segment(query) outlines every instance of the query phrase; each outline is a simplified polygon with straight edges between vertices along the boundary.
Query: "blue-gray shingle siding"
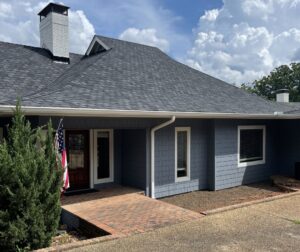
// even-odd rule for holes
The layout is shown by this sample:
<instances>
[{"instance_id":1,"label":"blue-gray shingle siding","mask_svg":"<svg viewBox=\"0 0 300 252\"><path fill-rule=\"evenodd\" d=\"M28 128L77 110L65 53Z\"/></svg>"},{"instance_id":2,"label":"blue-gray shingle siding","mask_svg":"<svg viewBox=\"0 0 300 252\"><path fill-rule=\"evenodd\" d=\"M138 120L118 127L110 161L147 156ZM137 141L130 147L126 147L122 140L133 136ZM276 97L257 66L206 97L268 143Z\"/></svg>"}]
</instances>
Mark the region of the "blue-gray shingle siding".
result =
<instances>
[{"instance_id":1,"label":"blue-gray shingle siding","mask_svg":"<svg viewBox=\"0 0 300 252\"><path fill-rule=\"evenodd\" d=\"M156 132L155 141L155 196L158 198L167 196L196 190L205 189L208 187L208 152L209 120L190 120L178 119L171 125L161 129ZM191 127L191 146L190 179L189 181L179 182L175 182L175 127Z\"/></svg>"},{"instance_id":2,"label":"blue-gray shingle siding","mask_svg":"<svg viewBox=\"0 0 300 252\"><path fill-rule=\"evenodd\" d=\"M122 141L122 184L125 185L139 188L145 191L146 187L146 131L141 129L137 130L123 130Z\"/></svg>"},{"instance_id":3,"label":"blue-gray shingle siding","mask_svg":"<svg viewBox=\"0 0 300 252\"><path fill-rule=\"evenodd\" d=\"M293 177L295 174L295 163L300 161L300 120L286 120L278 122L279 125L277 135L275 136L278 140L278 147L280 147L277 155L279 164L277 169L278 173L287 176Z\"/></svg>"},{"instance_id":4,"label":"blue-gray shingle siding","mask_svg":"<svg viewBox=\"0 0 300 252\"><path fill-rule=\"evenodd\" d=\"M157 131L155 138L155 184L156 198L197 190L206 189L217 190L268 179L272 174L280 174L293 176L295 163L300 161L300 120L225 120L185 119L176 119L175 123ZM143 189L149 192L148 187L150 183L150 129L154 126L163 122L168 119L145 119L123 118L93 118L65 117L63 126L68 129L114 128L114 163L115 183L129 185ZM266 125L266 164L244 167L238 167L237 158L238 125ZM175 183L175 127L191 127L191 177L190 181L179 182ZM48 121L49 117L29 117L33 125L43 125ZM0 127L8 123L11 118L1 118ZM54 127L56 127L59 120L59 117L53 117Z\"/></svg>"},{"instance_id":5,"label":"blue-gray shingle siding","mask_svg":"<svg viewBox=\"0 0 300 252\"><path fill-rule=\"evenodd\" d=\"M276 138L274 138L276 131L276 125L271 122L273 121L249 120L215 120L215 133L214 146L215 150L214 161L215 174L214 190L222 189L237 186L244 184L266 180L272 175L273 170L276 166ZM248 166L246 167L238 167L237 152L238 154L238 125L266 125L266 160L265 164Z\"/></svg>"}]
</instances>

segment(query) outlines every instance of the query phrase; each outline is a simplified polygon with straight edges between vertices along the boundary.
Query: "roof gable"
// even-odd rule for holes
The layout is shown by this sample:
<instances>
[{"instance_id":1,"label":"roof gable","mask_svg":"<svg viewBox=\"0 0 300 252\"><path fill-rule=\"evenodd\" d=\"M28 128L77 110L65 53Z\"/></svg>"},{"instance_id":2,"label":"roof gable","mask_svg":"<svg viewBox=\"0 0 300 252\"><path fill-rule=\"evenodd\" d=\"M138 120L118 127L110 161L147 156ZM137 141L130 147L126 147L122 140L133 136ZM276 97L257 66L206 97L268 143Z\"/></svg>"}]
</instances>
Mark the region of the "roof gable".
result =
<instances>
[{"instance_id":1,"label":"roof gable","mask_svg":"<svg viewBox=\"0 0 300 252\"><path fill-rule=\"evenodd\" d=\"M93 39L90 44L85 54L87 56L96 55L94 54L100 53L106 51L110 49L103 41L101 41L99 37L95 36L94 35Z\"/></svg>"}]
</instances>

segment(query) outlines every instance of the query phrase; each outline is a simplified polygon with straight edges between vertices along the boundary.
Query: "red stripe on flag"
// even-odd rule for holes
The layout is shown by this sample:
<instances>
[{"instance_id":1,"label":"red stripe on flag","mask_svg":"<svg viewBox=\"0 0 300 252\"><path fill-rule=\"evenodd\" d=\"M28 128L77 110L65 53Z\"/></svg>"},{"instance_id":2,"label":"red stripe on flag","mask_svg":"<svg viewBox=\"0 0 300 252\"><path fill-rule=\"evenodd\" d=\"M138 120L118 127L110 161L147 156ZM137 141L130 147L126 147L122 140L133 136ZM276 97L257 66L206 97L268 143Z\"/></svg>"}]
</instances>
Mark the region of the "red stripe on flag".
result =
<instances>
[{"instance_id":1,"label":"red stripe on flag","mask_svg":"<svg viewBox=\"0 0 300 252\"><path fill-rule=\"evenodd\" d=\"M69 178L67 164L67 159L66 150L64 149L62 153L62 166L64 170L63 181L64 179L64 184L63 186L65 190L69 188L70 187L69 184Z\"/></svg>"},{"instance_id":2,"label":"red stripe on flag","mask_svg":"<svg viewBox=\"0 0 300 252\"><path fill-rule=\"evenodd\" d=\"M66 150L63 150L62 155L62 167L65 168L66 168L67 164Z\"/></svg>"}]
</instances>

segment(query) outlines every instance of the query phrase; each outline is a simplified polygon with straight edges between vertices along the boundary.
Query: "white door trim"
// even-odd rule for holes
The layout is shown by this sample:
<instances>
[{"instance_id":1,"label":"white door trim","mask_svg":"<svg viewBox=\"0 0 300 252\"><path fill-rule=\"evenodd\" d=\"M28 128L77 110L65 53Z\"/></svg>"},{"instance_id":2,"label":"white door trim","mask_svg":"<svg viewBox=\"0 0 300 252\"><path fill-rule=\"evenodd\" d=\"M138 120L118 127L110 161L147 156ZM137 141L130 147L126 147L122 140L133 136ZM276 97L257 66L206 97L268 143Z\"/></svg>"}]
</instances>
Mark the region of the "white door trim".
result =
<instances>
[{"instance_id":1,"label":"white door trim","mask_svg":"<svg viewBox=\"0 0 300 252\"><path fill-rule=\"evenodd\" d=\"M113 129L94 129L93 132L93 159L92 157L93 163L93 170L94 184L106 183L113 182L114 180L114 149L113 142L114 144L113 137ZM97 169L98 164L97 155L97 133L99 132L108 132L109 134L109 161L110 177L108 178L102 179L98 179Z\"/></svg>"},{"instance_id":2,"label":"white door trim","mask_svg":"<svg viewBox=\"0 0 300 252\"><path fill-rule=\"evenodd\" d=\"M89 175L90 179L90 187L91 189L94 188L94 174L93 170L94 168L93 151L94 147L93 149L93 143L94 137L93 133L94 133L92 129L90 129L89 132L89 146L90 150L89 152L89 156L90 172L89 170L90 176Z\"/></svg>"}]
</instances>

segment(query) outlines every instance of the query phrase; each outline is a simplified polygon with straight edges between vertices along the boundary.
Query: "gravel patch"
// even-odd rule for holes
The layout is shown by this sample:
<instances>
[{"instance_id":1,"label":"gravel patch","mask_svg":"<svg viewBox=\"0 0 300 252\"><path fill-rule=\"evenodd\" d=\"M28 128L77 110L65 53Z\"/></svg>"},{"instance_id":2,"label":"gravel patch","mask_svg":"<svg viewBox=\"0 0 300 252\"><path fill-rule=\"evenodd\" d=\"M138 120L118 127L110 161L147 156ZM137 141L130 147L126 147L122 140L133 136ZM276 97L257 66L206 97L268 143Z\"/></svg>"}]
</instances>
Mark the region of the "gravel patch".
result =
<instances>
[{"instance_id":1,"label":"gravel patch","mask_svg":"<svg viewBox=\"0 0 300 252\"><path fill-rule=\"evenodd\" d=\"M77 231L73 230L74 231L67 231L56 236L52 238L52 242L50 246L56 246L71 243L79 241L88 239L88 238L81 234Z\"/></svg>"},{"instance_id":2,"label":"gravel patch","mask_svg":"<svg viewBox=\"0 0 300 252\"><path fill-rule=\"evenodd\" d=\"M231 205L252 201L283 194L284 192L277 187L273 186L270 181L266 182L244 185L228 189L221 190L217 191L196 191L188 193L162 198L159 200L172 204L188 209L198 212L201 212Z\"/></svg>"}]
</instances>

